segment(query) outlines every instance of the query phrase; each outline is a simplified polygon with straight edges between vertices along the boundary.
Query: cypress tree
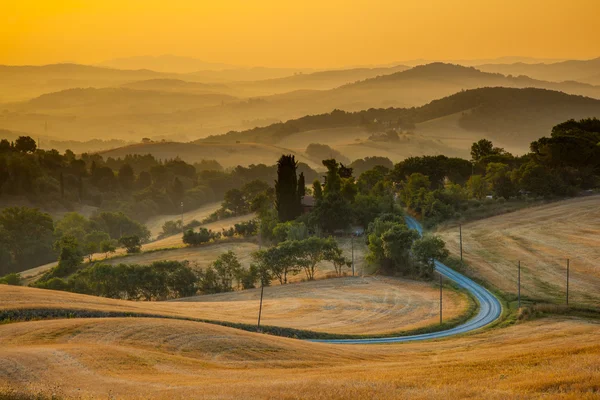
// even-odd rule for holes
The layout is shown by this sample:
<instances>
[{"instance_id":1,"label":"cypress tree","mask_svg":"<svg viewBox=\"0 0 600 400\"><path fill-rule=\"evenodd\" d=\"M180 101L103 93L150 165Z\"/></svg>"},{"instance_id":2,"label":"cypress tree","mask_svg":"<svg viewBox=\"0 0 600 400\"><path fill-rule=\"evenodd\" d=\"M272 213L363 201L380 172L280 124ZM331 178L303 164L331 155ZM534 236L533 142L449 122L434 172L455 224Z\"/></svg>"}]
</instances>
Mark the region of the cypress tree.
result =
<instances>
[{"instance_id":1,"label":"cypress tree","mask_svg":"<svg viewBox=\"0 0 600 400\"><path fill-rule=\"evenodd\" d=\"M275 183L276 201L276 206L278 214L278 218L280 222L285 222L293 220L301 214L301 207L300 198L298 195L298 181L296 173L297 167L297 163L293 155L282 155L277 164L278 168L277 173L277 179Z\"/></svg>"}]
</instances>

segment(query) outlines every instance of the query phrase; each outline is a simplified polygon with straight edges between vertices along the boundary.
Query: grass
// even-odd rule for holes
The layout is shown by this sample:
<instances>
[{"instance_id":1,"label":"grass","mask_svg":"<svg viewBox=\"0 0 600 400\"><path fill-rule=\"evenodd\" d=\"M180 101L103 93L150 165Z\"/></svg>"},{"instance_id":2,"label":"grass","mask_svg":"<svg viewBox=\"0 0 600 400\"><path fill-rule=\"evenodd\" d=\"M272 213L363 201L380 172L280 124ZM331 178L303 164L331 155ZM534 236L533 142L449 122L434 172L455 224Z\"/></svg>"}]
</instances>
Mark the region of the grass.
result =
<instances>
[{"instance_id":1,"label":"grass","mask_svg":"<svg viewBox=\"0 0 600 400\"><path fill-rule=\"evenodd\" d=\"M570 258L570 304L582 307L600 307L600 271L597 267L597 261L600 257L600 229L597 222L600 218L600 196L591 196L547 204L466 224L462 228L464 257L469 266L466 272L471 276L487 282L504 293L517 296L517 263L521 261L521 296L532 301L557 304L564 304L566 295L566 259ZM459 254L458 228L451 228L439 232L453 254Z\"/></svg>"},{"instance_id":2,"label":"grass","mask_svg":"<svg viewBox=\"0 0 600 400\"><path fill-rule=\"evenodd\" d=\"M40 321L0 326L0 340L3 344L0 366L0 388L11 387L20 393L44 394L44 384L50 381L65 398L105 398L134 399L151 398L162 399L202 397L209 399L239 398L256 399L373 399L521 398L597 399L600 395L598 360L600 356L600 324L571 318L550 318L528 321L505 328L451 339L395 345L326 345L256 334L197 322L160 319L113 318Z\"/></svg>"},{"instance_id":3,"label":"grass","mask_svg":"<svg viewBox=\"0 0 600 400\"><path fill-rule=\"evenodd\" d=\"M264 288L262 323L270 333L294 337L312 338L329 337L361 337L375 335L389 336L436 330L459 324L472 316L476 309L475 303L466 294L448 289L444 291L444 325L439 326L438 291L437 286L424 282L377 277L357 278L348 277ZM49 319L77 317L136 316L166 317L195 320L234 326L253 331L256 327L260 290L256 289L213 295L200 296L168 302L137 302L109 299L64 292L53 292L32 288L7 286L0 294L0 321L9 322L36 319Z\"/></svg>"}]
</instances>

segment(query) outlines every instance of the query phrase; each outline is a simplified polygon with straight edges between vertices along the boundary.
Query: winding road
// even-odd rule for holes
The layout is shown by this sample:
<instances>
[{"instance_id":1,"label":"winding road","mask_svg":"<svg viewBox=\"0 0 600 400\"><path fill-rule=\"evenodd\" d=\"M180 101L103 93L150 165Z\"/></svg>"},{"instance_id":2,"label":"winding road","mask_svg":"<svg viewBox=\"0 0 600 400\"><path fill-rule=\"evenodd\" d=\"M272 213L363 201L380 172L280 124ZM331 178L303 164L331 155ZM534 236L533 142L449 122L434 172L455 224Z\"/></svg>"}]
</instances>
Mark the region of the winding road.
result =
<instances>
[{"instance_id":1,"label":"winding road","mask_svg":"<svg viewBox=\"0 0 600 400\"><path fill-rule=\"evenodd\" d=\"M460 287L470 292L473 297L479 302L479 312L475 317L460 325L450 329L442 331L417 335L385 338L343 339L335 339L309 340L315 342L335 344L364 344L387 343L396 343L425 340L443 338L468 332L484 327L496 321L501 315L502 307L499 301L493 294L483 287L470 279L446 266L440 262L435 261L435 270L442 275L456 283ZM409 228L416 230L422 235L422 228L418 221L408 215L404 218Z\"/></svg>"}]
</instances>

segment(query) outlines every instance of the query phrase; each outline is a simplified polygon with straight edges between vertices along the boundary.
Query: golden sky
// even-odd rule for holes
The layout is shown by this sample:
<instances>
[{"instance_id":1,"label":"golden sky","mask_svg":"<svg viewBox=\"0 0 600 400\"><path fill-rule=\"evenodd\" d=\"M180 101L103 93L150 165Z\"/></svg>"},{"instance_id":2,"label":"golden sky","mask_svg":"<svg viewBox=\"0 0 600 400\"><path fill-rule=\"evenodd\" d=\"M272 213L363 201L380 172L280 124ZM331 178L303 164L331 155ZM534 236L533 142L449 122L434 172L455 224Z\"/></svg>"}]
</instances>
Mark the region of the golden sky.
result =
<instances>
[{"instance_id":1,"label":"golden sky","mask_svg":"<svg viewBox=\"0 0 600 400\"><path fill-rule=\"evenodd\" d=\"M0 0L0 64L41 64L67 61L85 63L94 63L117 57L170 54L195 57L207 61L233 64L290 67L335 67L349 65L380 64L419 58L446 60L484 58L519 55L543 58L592 58L600 56L600 0L287 0Z\"/></svg>"}]
</instances>

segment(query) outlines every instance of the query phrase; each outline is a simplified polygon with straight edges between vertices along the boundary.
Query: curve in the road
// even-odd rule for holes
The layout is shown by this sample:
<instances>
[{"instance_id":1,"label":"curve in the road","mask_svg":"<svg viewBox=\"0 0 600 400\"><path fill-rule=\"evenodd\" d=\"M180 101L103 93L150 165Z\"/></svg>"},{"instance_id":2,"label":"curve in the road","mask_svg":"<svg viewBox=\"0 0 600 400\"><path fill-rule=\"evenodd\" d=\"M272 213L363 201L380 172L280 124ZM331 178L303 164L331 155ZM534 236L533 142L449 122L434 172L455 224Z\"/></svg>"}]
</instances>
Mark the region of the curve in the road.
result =
<instances>
[{"instance_id":1,"label":"curve in the road","mask_svg":"<svg viewBox=\"0 0 600 400\"><path fill-rule=\"evenodd\" d=\"M501 316L502 308L501 304L497 298L489 291L480 285L463 275L446 266L440 262L435 261L435 270L442 275L456 283L460 287L470 292L473 297L479 302L479 311L477 315L463 324L447 330L437 332L407 336L383 338L343 339L334 339L312 340L313 342L347 344L395 343L443 338L472 331L486 326L494 322ZM408 215L404 218L409 228L416 230L422 235L422 228L418 221Z\"/></svg>"}]
</instances>

